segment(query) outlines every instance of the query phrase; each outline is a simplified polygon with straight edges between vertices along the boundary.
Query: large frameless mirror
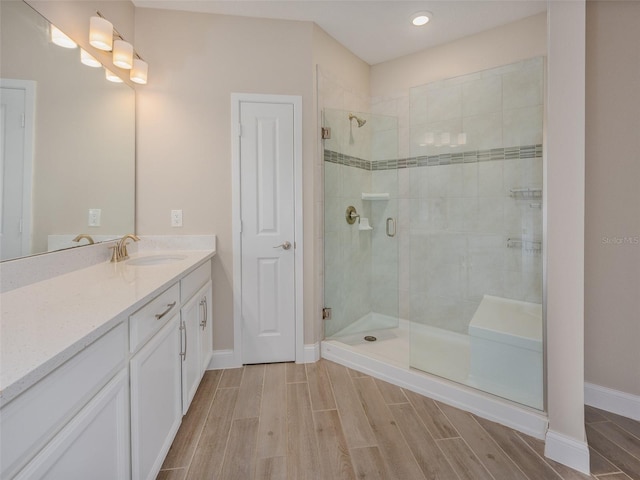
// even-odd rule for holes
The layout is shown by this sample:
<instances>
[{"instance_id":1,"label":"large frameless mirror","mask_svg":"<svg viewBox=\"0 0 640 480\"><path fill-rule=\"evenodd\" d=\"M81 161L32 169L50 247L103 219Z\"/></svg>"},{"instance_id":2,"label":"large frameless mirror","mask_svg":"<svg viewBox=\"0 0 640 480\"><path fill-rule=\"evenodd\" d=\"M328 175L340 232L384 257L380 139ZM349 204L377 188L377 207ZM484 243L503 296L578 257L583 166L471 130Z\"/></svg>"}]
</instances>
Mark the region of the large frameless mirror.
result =
<instances>
[{"instance_id":1,"label":"large frameless mirror","mask_svg":"<svg viewBox=\"0 0 640 480\"><path fill-rule=\"evenodd\" d=\"M92 241L104 241L134 230L135 200L135 93L131 87L123 83L113 83L106 80L104 68L91 68L80 62L80 48L63 48L51 42L52 25L23 1L2 1L0 5L0 70L2 114L1 119L1 202L2 228L0 240L1 260L5 260L88 244L89 238L83 237L74 241L81 233L90 236Z\"/></svg>"}]
</instances>

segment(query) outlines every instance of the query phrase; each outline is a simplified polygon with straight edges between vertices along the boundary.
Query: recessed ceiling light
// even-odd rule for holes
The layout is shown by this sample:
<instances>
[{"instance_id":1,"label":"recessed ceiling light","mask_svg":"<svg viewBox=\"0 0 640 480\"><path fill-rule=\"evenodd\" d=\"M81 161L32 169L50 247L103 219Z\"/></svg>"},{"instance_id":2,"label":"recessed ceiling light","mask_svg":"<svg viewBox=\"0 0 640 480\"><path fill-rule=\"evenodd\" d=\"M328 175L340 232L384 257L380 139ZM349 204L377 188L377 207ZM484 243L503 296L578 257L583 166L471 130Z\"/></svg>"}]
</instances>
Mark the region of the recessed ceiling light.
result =
<instances>
[{"instance_id":1,"label":"recessed ceiling light","mask_svg":"<svg viewBox=\"0 0 640 480\"><path fill-rule=\"evenodd\" d=\"M422 26L427 24L433 16L432 13L426 11L422 11L414 14L411 18L411 23L415 26Z\"/></svg>"}]
</instances>

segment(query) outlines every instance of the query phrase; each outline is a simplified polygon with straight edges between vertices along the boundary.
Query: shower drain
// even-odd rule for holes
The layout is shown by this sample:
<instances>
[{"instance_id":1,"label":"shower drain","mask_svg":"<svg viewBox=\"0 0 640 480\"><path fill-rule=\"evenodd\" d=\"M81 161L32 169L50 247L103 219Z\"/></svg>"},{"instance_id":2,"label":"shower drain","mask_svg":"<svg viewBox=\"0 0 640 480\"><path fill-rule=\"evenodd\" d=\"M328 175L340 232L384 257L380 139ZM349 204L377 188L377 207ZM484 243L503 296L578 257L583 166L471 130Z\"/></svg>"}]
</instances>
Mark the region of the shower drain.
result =
<instances>
[{"instance_id":1,"label":"shower drain","mask_svg":"<svg viewBox=\"0 0 640 480\"><path fill-rule=\"evenodd\" d=\"M377 340L378 339L374 336L368 335L364 337L364 340L369 342L373 342Z\"/></svg>"}]
</instances>

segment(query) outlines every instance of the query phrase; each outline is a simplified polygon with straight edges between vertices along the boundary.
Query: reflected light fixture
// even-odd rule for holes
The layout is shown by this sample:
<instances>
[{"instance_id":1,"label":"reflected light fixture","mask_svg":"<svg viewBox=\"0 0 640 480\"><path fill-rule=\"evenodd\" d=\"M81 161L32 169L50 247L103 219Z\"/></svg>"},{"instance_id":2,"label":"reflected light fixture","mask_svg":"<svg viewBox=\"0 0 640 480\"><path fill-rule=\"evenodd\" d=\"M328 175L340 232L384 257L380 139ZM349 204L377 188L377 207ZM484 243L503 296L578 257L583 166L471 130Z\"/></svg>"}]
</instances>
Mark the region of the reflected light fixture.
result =
<instances>
[{"instance_id":1,"label":"reflected light fixture","mask_svg":"<svg viewBox=\"0 0 640 480\"><path fill-rule=\"evenodd\" d=\"M109 70L105 68L105 76L108 81L115 83L123 83L123 80L118 76Z\"/></svg>"},{"instance_id":2,"label":"reflected light fixture","mask_svg":"<svg viewBox=\"0 0 640 480\"><path fill-rule=\"evenodd\" d=\"M78 46L73 40L52 24L50 28L51 37L51 41L55 44L64 48L74 49Z\"/></svg>"},{"instance_id":3,"label":"reflected light fixture","mask_svg":"<svg viewBox=\"0 0 640 480\"><path fill-rule=\"evenodd\" d=\"M427 24L431 19L433 15L431 12L425 11L414 13L411 18L411 23L415 26L423 26Z\"/></svg>"},{"instance_id":4,"label":"reflected light fixture","mask_svg":"<svg viewBox=\"0 0 640 480\"><path fill-rule=\"evenodd\" d=\"M111 51L113 43L113 24L101 16L94 16L90 18L89 43L96 48L105 51Z\"/></svg>"},{"instance_id":5,"label":"reflected light fixture","mask_svg":"<svg viewBox=\"0 0 640 480\"><path fill-rule=\"evenodd\" d=\"M121 39L118 39L113 42L113 63L118 67L124 69L131 69L133 64L133 46L129 43Z\"/></svg>"},{"instance_id":6,"label":"reflected light fixture","mask_svg":"<svg viewBox=\"0 0 640 480\"><path fill-rule=\"evenodd\" d=\"M148 65L145 61L138 57L133 59L133 65L130 72L130 80L138 84L147 84Z\"/></svg>"},{"instance_id":7,"label":"reflected light fixture","mask_svg":"<svg viewBox=\"0 0 640 480\"><path fill-rule=\"evenodd\" d=\"M83 49L80 50L81 54L81 63L87 66L96 68L102 66L102 64L94 57Z\"/></svg>"}]
</instances>

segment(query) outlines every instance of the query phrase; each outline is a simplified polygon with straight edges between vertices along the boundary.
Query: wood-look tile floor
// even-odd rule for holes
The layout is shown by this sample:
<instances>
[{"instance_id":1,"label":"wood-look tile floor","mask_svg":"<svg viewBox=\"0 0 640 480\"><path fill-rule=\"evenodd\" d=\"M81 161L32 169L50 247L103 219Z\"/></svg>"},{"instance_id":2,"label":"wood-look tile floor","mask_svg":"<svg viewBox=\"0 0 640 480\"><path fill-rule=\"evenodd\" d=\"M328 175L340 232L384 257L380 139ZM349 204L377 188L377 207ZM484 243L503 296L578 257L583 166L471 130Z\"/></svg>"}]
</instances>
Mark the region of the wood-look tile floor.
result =
<instances>
[{"instance_id":1,"label":"wood-look tile floor","mask_svg":"<svg viewBox=\"0 0 640 480\"><path fill-rule=\"evenodd\" d=\"M166 458L158 479L285 480L338 480L342 479L429 480L574 480L592 478L603 480L640 480L640 423L588 407L586 411L586 427L591 448L592 476L583 475L543 457L544 443L500 425L373 378L327 360L311 364L270 364L207 372Z\"/></svg>"}]
</instances>

